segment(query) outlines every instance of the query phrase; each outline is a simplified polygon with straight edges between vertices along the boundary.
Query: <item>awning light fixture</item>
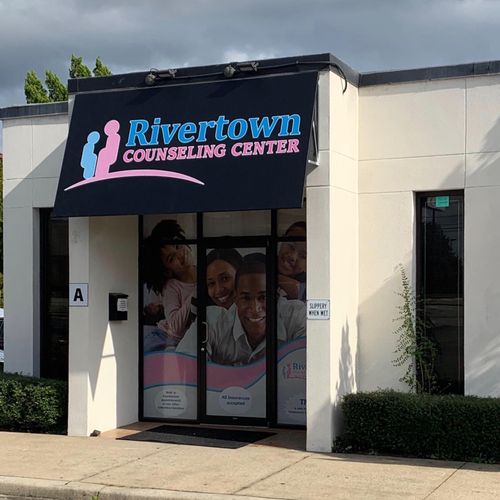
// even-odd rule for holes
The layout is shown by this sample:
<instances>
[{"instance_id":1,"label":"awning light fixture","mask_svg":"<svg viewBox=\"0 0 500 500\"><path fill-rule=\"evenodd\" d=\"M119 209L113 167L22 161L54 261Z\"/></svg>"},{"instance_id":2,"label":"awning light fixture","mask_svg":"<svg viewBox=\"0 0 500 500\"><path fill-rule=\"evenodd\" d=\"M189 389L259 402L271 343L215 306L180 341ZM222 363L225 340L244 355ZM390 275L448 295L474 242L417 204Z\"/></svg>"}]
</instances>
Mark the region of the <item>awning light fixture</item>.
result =
<instances>
[{"instance_id":1,"label":"awning light fixture","mask_svg":"<svg viewBox=\"0 0 500 500\"><path fill-rule=\"evenodd\" d=\"M146 85L150 86L154 85L162 80L169 79L173 79L176 77L177 69L169 69L160 71L153 67L147 75L146 74L145 81Z\"/></svg>"},{"instance_id":2,"label":"awning light fixture","mask_svg":"<svg viewBox=\"0 0 500 500\"><path fill-rule=\"evenodd\" d=\"M235 74L240 72L245 73L257 72L258 70L259 63L255 61L248 61L250 62L235 63L231 63L224 68L224 76L227 78L232 78Z\"/></svg>"}]
</instances>

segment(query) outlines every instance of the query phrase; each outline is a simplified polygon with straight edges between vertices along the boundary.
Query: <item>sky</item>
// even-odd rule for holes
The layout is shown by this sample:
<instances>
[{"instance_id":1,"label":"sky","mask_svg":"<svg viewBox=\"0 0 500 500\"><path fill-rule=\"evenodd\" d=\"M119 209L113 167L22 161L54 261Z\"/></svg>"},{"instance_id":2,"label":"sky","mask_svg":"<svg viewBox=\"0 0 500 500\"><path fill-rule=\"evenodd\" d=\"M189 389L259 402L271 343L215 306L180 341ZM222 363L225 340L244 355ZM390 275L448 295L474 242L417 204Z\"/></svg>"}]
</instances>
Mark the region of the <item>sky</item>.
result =
<instances>
[{"instance_id":1,"label":"sky","mask_svg":"<svg viewBox=\"0 0 500 500\"><path fill-rule=\"evenodd\" d=\"M97 55L116 74L134 71L145 71L153 67L160 69L309 54L330 52L359 72L378 71L476 62L500 59L500 0L67 0L0 0L0 108L25 104L23 85L27 71L34 70L43 80L45 70L50 69L66 81L71 54L80 55L92 70Z\"/></svg>"}]
</instances>

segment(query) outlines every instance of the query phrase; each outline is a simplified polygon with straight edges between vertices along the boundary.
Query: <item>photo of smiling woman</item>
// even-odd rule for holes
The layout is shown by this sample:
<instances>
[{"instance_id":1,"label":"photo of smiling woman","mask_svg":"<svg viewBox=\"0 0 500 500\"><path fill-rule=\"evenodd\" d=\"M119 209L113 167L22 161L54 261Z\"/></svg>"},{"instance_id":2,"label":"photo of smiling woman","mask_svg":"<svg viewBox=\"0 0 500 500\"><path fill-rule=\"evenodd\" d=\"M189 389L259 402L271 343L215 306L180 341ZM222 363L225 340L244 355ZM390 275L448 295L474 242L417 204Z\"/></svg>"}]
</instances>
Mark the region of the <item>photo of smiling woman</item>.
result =
<instances>
[{"instance_id":1,"label":"photo of smiling woman","mask_svg":"<svg viewBox=\"0 0 500 500\"><path fill-rule=\"evenodd\" d=\"M228 309L234 304L235 293L234 289L236 274L241 265L243 260L241 254L236 250L232 248L223 248L221 249L212 249L207 255L206 263L207 267L207 292L209 297L214 305Z\"/></svg>"}]
</instances>

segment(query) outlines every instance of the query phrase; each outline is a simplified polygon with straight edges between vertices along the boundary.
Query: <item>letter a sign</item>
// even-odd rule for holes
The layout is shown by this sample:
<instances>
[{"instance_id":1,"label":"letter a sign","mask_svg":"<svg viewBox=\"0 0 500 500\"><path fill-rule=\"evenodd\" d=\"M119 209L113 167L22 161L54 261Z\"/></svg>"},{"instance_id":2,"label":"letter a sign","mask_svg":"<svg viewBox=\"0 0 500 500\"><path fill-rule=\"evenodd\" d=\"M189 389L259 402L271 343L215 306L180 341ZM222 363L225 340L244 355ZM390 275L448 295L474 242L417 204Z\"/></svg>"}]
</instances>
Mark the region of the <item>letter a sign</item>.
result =
<instances>
[{"instance_id":1,"label":"letter a sign","mask_svg":"<svg viewBox=\"0 0 500 500\"><path fill-rule=\"evenodd\" d=\"M69 285L69 305L73 307L88 307L88 283L73 283Z\"/></svg>"}]
</instances>

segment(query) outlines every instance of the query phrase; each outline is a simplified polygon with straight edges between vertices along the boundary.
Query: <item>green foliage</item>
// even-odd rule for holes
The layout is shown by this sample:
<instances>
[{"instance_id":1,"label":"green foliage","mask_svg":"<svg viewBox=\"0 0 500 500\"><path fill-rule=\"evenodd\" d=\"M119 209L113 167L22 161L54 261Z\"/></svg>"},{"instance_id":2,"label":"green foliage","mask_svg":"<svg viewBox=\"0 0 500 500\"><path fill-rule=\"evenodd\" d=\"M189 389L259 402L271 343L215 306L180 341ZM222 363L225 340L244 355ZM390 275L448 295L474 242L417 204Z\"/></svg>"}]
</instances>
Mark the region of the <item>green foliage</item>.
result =
<instances>
[{"instance_id":1,"label":"green foliage","mask_svg":"<svg viewBox=\"0 0 500 500\"><path fill-rule=\"evenodd\" d=\"M93 73L94 77L111 76L112 74L108 67L102 63L99 57L96 58L95 66L93 70Z\"/></svg>"},{"instance_id":2,"label":"green foliage","mask_svg":"<svg viewBox=\"0 0 500 500\"><path fill-rule=\"evenodd\" d=\"M69 73L70 78L84 78L93 76L90 70L83 62L83 57L78 57L73 54L71 58Z\"/></svg>"},{"instance_id":3,"label":"green foliage","mask_svg":"<svg viewBox=\"0 0 500 500\"><path fill-rule=\"evenodd\" d=\"M49 70L47 70L45 74L46 74L46 78L45 82L48 90L49 101L54 102L65 101L68 97L68 92L66 87L61 81L57 75Z\"/></svg>"},{"instance_id":4,"label":"green foliage","mask_svg":"<svg viewBox=\"0 0 500 500\"><path fill-rule=\"evenodd\" d=\"M398 317L393 320L400 324L393 333L398 337L393 361L393 365L397 367L405 367L405 373L399 380L407 385L411 391L430 393L437 392L437 380L435 372L435 366L438 353L438 348L435 341L426 334L426 326L421 313L421 302L416 297L414 293L404 267L400 264L401 282L401 291L397 293L403 303L397 307Z\"/></svg>"},{"instance_id":5,"label":"green foliage","mask_svg":"<svg viewBox=\"0 0 500 500\"><path fill-rule=\"evenodd\" d=\"M27 104L38 103L46 103L50 101L47 90L44 87L42 83L34 71L28 71L27 76L26 74L24 89Z\"/></svg>"},{"instance_id":6,"label":"green foliage","mask_svg":"<svg viewBox=\"0 0 500 500\"><path fill-rule=\"evenodd\" d=\"M344 396L342 403L345 427L343 435L334 442L334 450L340 452L356 452L389 454L450 460L485 462L500 462L500 398L482 398L470 396L415 394L409 394L392 391L376 391L378 392L351 394Z\"/></svg>"},{"instance_id":7,"label":"green foliage","mask_svg":"<svg viewBox=\"0 0 500 500\"><path fill-rule=\"evenodd\" d=\"M65 434L67 421L67 383L55 380L41 379L14 374L0 374L0 429L15 431L42 432Z\"/></svg>"},{"instance_id":8,"label":"green foliage","mask_svg":"<svg viewBox=\"0 0 500 500\"><path fill-rule=\"evenodd\" d=\"M66 101L68 97L67 88L56 74L49 70L45 72L46 77L45 79L46 89L34 71L29 71L26 76L24 89L27 104ZM79 78L109 76L112 74L108 67L102 63L99 57L96 58L95 66L93 72L93 76L89 68L83 62L83 58L72 55L70 64L69 73L70 78Z\"/></svg>"}]
</instances>

